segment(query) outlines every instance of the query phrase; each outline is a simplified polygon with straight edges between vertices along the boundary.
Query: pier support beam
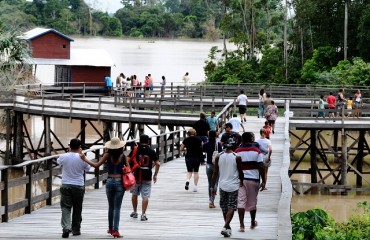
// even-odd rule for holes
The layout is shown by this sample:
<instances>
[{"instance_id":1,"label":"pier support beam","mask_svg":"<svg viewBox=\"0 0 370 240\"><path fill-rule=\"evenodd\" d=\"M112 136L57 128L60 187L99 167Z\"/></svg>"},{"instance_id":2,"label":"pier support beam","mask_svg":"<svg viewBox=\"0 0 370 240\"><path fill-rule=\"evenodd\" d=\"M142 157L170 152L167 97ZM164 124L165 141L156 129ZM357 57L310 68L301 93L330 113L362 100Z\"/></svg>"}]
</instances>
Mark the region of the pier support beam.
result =
<instances>
[{"instance_id":1,"label":"pier support beam","mask_svg":"<svg viewBox=\"0 0 370 240\"><path fill-rule=\"evenodd\" d=\"M18 112L15 114L14 123L15 132L14 145L14 155L15 159L12 162L12 164L15 164L23 159L23 135L24 137L23 130L23 113Z\"/></svg>"},{"instance_id":2,"label":"pier support beam","mask_svg":"<svg viewBox=\"0 0 370 240\"><path fill-rule=\"evenodd\" d=\"M357 158L357 169L361 174L363 171L363 166L364 150L365 136L365 132L364 130L360 130L359 133L358 151ZM357 174L356 177L356 184L358 187L362 187L362 178L361 176Z\"/></svg>"},{"instance_id":3,"label":"pier support beam","mask_svg":"<svg viewBox=\"0 0 370 240\"><path fill-rule=\"evenodd\" d=\"M86 121L85 119L81 119L80 124L80 130L81 128L80 137L81 145L84 146L86 146Z\"/></svg>"},{"instance_id":4,"label":"pier support beam","mask_svg":"<svg viewBox=\"0 0 370 240\"><path fill-rule=\"evenodd\" d=\"M12 120L11 115L11 111L9 110L5 110L6 116L6 142L5 159L4 164L7 165L11 165L11 142L12 130L12 126L11 122Z\"/></svg>"},{"instance_id":5,"label":"pier support beam","mask_svg":"<svg viewBox=\"0 0 370 240\"><path fill-rule=\"evenodd\" d=\"M45 135L44 142L44 147L45 151L44 156L50 156L51 154L51 136L50 121L50 117L46 116L43 116L44 122Z\"/></svg>"},{"instance_id":6,"label":"pier support beam","mask_svg":"<svg viewBox=\"0 0 370 240\"><path fill-rule=\"evenodd\" d=\"M104 143L108 141L112 138L113 134L112 136L113 127L112 129L112 123L110 122L103 122L103 141Z\"/></svg>"},{"instance_id":7,"label":"pier support beam","mask_svg":"<svg viewBox=\"0 0 370 240\"><path fill-rule=\"evenodd\" d=\"M347 183L347 159L348 161L347 154L347 139L346 132L343 128L342 131L342 150L341 167L341 174L340 185L346 185Z\"/></svg>"},{"instance_id":8,"label":"pier support beam","mask_svg":"<svg viewBox=\"0 0 370 240\"><path fill-rule=\"evenodd\" d=\"M310 146L311 164L311 183L317 183L317 168L316 151L316 130L312 129L310 131Z\"/></svg>"}]
</instances>

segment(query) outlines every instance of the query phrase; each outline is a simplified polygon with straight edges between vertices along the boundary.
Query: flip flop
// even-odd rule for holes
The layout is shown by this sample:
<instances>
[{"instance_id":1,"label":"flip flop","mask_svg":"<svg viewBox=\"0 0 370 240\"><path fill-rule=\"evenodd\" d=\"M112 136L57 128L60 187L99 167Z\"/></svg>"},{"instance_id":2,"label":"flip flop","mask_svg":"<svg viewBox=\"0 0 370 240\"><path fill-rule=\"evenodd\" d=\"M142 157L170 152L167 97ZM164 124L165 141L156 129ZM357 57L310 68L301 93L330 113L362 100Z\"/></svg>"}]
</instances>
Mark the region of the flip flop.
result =
<instances>
[{"instance_id":1,"label":"flip flop","mask_svg":"<svg viewBox=\"0 0 370 240\"><path fill-rule=\"evenodd\" d=\"M253 222L256 224L253 225L251 224L250 228L253 229L258 226L258 222L256 221Z\"/></svg>"},{"instance_id":2,"label":"flip flop","mask_svg":"<svg viewBox=\"0 0 370 240\"><path fill-rule=\"evenodd\" d=\"M240 227L238 231L241 232L245 232L245 228L244 227Z\"/></svg>"}]
</instances>

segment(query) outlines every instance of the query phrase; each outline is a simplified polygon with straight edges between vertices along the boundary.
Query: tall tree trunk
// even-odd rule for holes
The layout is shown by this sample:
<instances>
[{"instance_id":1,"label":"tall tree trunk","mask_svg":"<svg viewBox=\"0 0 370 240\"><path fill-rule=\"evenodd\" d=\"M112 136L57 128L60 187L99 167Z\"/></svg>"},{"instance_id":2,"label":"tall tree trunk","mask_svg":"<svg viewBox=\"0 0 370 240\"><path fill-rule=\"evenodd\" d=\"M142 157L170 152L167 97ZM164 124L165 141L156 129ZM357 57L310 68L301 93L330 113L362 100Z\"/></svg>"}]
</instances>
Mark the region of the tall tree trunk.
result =
<instances>
[{"instance_id":1,"label":"tall tree trunk","mask_svg":"<svg viewBox=\"0 0 370 240\"><path fill-rule=\"evenodd\" d=\"M251 38L248 30L247 21L247 16L246 11L247 11L246 7L247 9L247 0L244 0L240 2L240 5L243 18L243 29L247 36L249 40L249 46L251 46ZM245 59L246 51L247 53L245 46L243 50L244 56Z\"/></svg>"},{"instance_id":2,"label":"tall tree trunk","mask_svg":"<svg viewBox=\"0 0 370 240\"><path fill-rule=\"evenodd\" d=\"M288 73L288 64L287 47L287 8L288 8L287 4L287 0L285 0L284 20L284 59L285 75L285 79L287 83Z\"/></svg>"},{"instance_id":3,"label":"tall tree trunk","mask_svg":"<svg viewBox=\"0 0 370 240\"><path fill-rule=\"evenodd\" d=\"M223 36L223 52L226 59L227 57L227 53L226 38L226 34L224 31ZM226 15L226 8L227 0L223 0L222 2L223 4L222 19L224 19Z\"/></svg>"},{"instance_id":4,"label":"tall tree trunk","mask_svg":"<svg viewBox=\"0 0 370 240\"><path fill-rule=\"evenodd\" d=\"M300 31L301 47L301 63L302 67L304 63L304 40L303 36L304 36L303 28L304 27L300 26Z\"/></svg>"},{"instance_id":5,"label":"tall tree trunk","mask_svg":"<svg viewBox=\"0 0 370 240\"><path fill-rule=\"evenodd\" d=\"M256 38L255 23L255 13L254 4L254 0L250 0L250 16L251 20L250 33L250 40L250 56L252 59L254 55L255 43Z\"/></svg>"},{"instance_id":6,"label":"tall tree trunk","mask_svg":"<svg viewBox=\"0 0 370 240\"><path fill-rule=\"evenodd\" d=\"M347 42L348 32L348 0L345 0L345 8L344 25L344 50L343 48L344 54L344 60L347 60L347 50L348 46Z\"/></svg>"}]
</instances>

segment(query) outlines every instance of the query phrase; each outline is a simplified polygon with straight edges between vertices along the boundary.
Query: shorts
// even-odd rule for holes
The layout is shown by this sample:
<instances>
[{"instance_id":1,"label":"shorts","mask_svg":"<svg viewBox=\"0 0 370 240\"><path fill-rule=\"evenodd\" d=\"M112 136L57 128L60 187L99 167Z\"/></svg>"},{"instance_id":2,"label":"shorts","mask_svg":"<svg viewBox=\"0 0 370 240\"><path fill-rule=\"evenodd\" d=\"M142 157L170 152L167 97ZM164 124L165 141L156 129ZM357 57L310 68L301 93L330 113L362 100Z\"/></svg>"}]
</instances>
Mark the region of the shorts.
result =
<instances>
[{"instance_id":1,"label":"shorts","mask_svg":"<svg viewBox=\"0 0 370 240\"><path fill-rule=\"evenodd\" d=\"M112 91L112 87L111 86L107 86L106 89L108 93L111 93Z\"/></svg>"},{"instance_id":2,"label":"shorts","mask_svg":"<svg viewBox=\"0 0 370 240\"><path fill-rule=\"evenodd\" d=\"M264 155L263 158L263 163L265 167L270 167L271 165L271 158L270 161L267 162L267 155Z\"/></svg>"},{"instance_id":3,"label":"shorts","mask_svg":"<svg viewBox=\"0 0 370 240\"><path fill-rule=\"evenodd\" d=\"M141 195L143 199L144 198L150 198L151 190L151 182L144 182L140 183L137 183L133 189L129 191L135 196Z\"/></svg>"},{"instance_id":4,"label":"shorts","mask_svg":"<svg viewBox=\"0 0 370 240\"><path fill-rule=\"evenodd\" d=\"M238 201L237 208L243 208L247 211L251 211L256 210L258 192L259 190L259 181L247 180L243 180L243 186L239 188L238 195Z\"/></svg>"},{"instance_id":5,"label":"shorts","mask_svg":"<svg viewBox=\"0 0 370 240\"><path fill-rule=\"evenodd\" d=\"M245 105L239 105L239 113L241 114L245 114L246 113L246 109L247 109Z\"/></svg>"},{"instance_id":6,"label":"shorts","mask_svg":"<svg viewBox=\"0 0 370 240\"><path fill-rule=\"evenodd\" d=\"M235 212L237 209L238 191L239 190L237 190L233 192L226 192L221 189L219 190L220 194L220 208L221 208L223 213L225 214L227 213L229 209L233 209Z\"/></svg>"},{"instance_id":7,"label":"shorts","mask_svg":"<svg viewBox=\"0 0 370 240\"><path fill-rule=\"evenodd\" d=\"M186 165L187 169L187 172L197 172L199 171L200 161L201 163L201 158L185 158Z\"/></svg>"},{"instance_id":8,"label":"shorts","mask_svg":"<svg viewBox=\"0 0 370 240\"><path fill-rule=\"evenodd\" d=\"M274 122L277 120L268 120L269 125L271 126L276 123Z\"/></svg>"}]
</instances>

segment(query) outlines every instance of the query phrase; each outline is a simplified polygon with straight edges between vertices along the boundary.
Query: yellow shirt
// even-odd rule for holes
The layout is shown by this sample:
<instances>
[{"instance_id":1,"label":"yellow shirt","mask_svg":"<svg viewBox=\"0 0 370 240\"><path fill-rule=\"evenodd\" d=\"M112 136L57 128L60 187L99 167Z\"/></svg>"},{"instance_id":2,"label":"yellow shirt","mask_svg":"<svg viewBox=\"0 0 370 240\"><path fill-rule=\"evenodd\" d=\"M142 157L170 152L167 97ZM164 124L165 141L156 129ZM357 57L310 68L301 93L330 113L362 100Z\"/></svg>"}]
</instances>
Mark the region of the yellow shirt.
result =
<instances>
[{"instance_id":1,"label":"yellow shirt","mask_svg":"<svg viewBox=\"0 0 370 240\"><path fill-rule=\"evenodd\" d=\"M347 108L352 108L352 103L354 102L351 100L347 100Z\"/></svg>"}]
</instances>

